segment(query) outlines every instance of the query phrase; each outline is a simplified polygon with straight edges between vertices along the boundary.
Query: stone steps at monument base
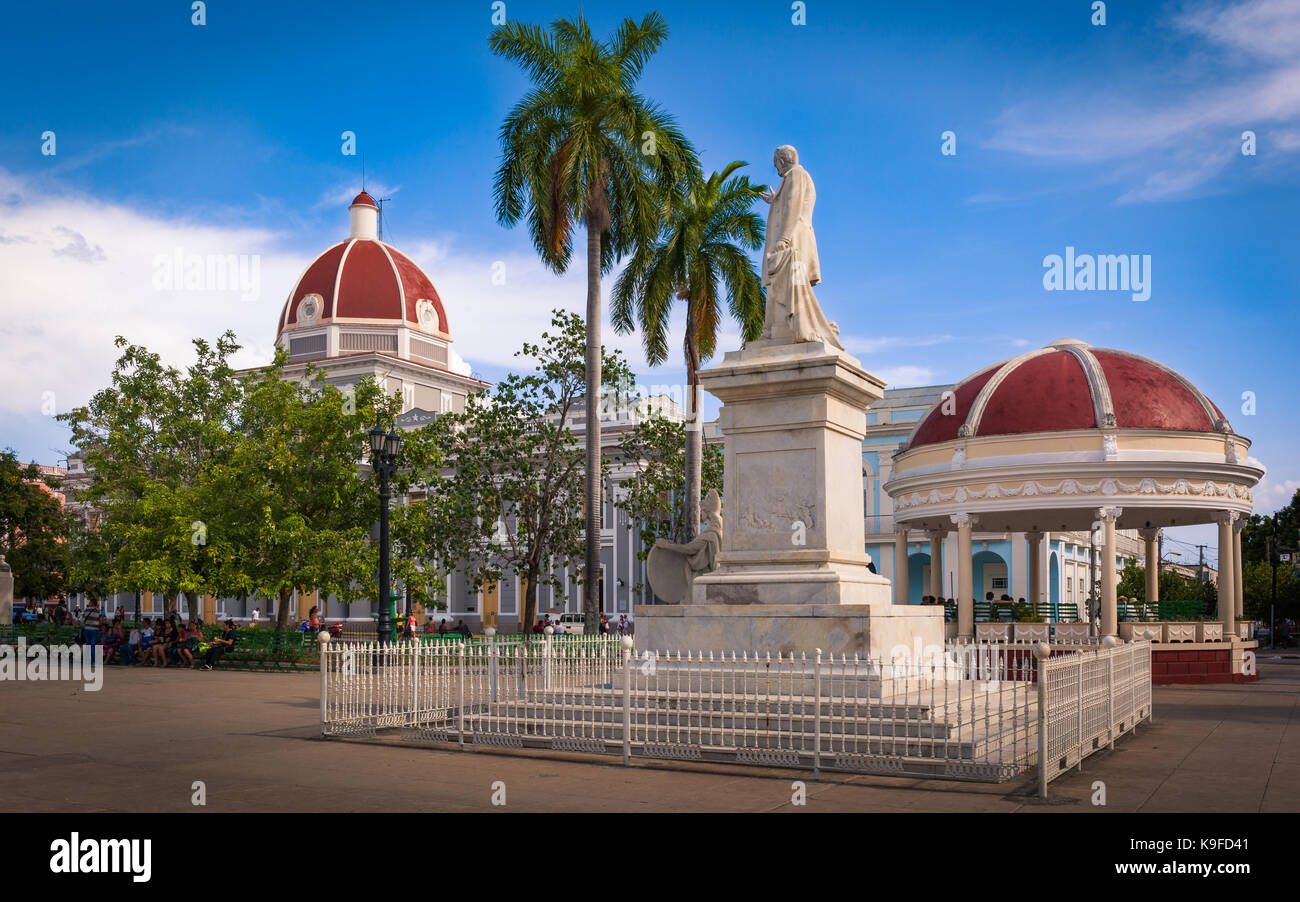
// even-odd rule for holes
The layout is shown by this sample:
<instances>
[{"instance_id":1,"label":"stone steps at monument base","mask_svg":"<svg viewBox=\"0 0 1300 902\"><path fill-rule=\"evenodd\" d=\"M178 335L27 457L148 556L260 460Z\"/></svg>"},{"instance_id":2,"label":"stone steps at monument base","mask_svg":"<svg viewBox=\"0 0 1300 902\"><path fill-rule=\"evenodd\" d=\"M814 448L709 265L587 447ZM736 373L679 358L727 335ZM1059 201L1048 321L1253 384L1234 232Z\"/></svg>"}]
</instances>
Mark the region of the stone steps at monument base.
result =
<instances>
[{"instance_id":1,"label":"stone steps at monument base","mask_svg":"<svg viewBox=\"0 0 1300 902\"><path fill-rule=\"evenodd\" d=\"M992 734L960 737L865 735L829 731L824 723L821 738L823 755L869 756L970 761L1024 759L1035 749L1036 736L1009 729ZM474 744L580 748L583 744L604 746L606 751L616 751L623 741L622 722L592 722L576 725L569 721L549 721L545 719L503 721L487 714L465 715L465 731ZM807 730L791 731L788 726L778 734L752 730L745 731L708 727L645 726L633 723L632 744L652 746L666 750L711 748L716 750L767 749L812 755L816 735L809 724ZM409 726L406 732L438 733L439 728L455 730L454 718L441 725L436 722Z\"/></svg>"},{"instance_id":2,"label":"stone steps at monument base","mask_svg":"<svg viewBox=\"0 0 1300 902\"><path fill-rule=\"evenodd\" d=\"M640 708L632 711L630 718L633 728L700 730L720 732L765 733L770 731L813 732L816 717L813 713L782 713ZM586 706L563 703L525 702L491 704L484 710L466 714L467 720L497 720L552 726L560 733L565 728L580 729L593 724L622 726L623 710L610 706ZM842 714L823 716L823 727L844 736L876 736L910 738L943 738L953 736L956 727L946 722L913 718L885 718L874 713L870 715Z\"/></svg>"},{"instance_id":3,"label":"stone steps at monument base","mask_svg":"<svg viewBox=\"0 0 1300 902\"><path fill-rule=\"evenodd\" d=\"M1032 684L1018 683L985 684L992 688L979 689L975 683L920 685L913 681L909 687L879 696L853 697L842 694L837 687L823 686L821 701L823 715L833 711L871 718L875 717L893 720L924 720L945 717L967 721L986 720L1000 716L1007 718L1015 712L1034 714L1037 709L1037 695ZM688 691L653 690L649 692L639 687L629 698L634 710L722 711L812 716L817 710L811 684L807 693L764 696L747 693L740 695L714 692L701 694ZM623 690L609 685L549 690L529 690L523 701L613 708L621 710L624 701Z\"/></svg>"},{"instance_id":4,"label":"stone steps at monument base","mask_svg":"<svg viewBox=\"0 0 1300 902\"><path fill-rule=\"evenodd\" d=\"M994 747L1028 747L1036 740L1037 700L1022 697L1016 708L999 709L996 693L985 693L984 699L966 697L960 705L928 707L911 700L899 705L822 699L822 735L855 747L870 742L860 753L879 754L898 748L898 743L921 743L917 747L943 746L945 757L975 757ZM635 735L657 732L713 736L713 744L723 744L722 736L790 734L807 738L803 747L810 751L816 722L816 702L811 697L764 701L720 697L664 696L633 696L630 718ZM469 732L480 726L490 732L518 732L562 737L586 729L599 732L603 738L621 740L623 725L622 692L598 687L575 692L537 693L523 700L484 702L467 707L465 718ZM425 721L426 728L437 729L436 723L455 723L451 708ZM933 758L933 751L919 753Z\"/></svg>"},{"instance_id":5,"label":"stone steps at monument base","mask_svg":"<svg viewBox=\"0 0 1300 902\"><path fill-rule=\"evenodd\" d=\"M815 714L816 702L812 695L787 695L756 699L753 695L737 696L725 694L699 694L661 690L650 693L639 690L629 698L633 710L738 711L742 706L751 713L758 711L775 714ZM623 690L606 686L571 689L530 691L523 701L611 708L621 711L624 701ZM860 700L822 695L823 710L827 711L832 703L841 711L846 705L870 710L873 714L890 719L926 719L933 713L931 707L918 701L897 704L866 698Z\"/></svg>"},{"instance_id":6,"label":"stone steps at monument base","mask_svg":"<svg viewBox=\"0 0 1300 902\"><path fill-rule=\"evenodd\" d=\"M998 782L1014 779L1033 763L1033 748L986 741L960 743L936 741L880 739L849 739L823 734L820 764L824 771ZM629 747L632 757L704 762L737 763L772 767L810 769L816 763L812 736L781 737L781 744L767 743L764 735L694 734L685 742L680 735L634 733ZM539 749L619 756L625 751L622 732L605 726L581 736L569 731L552 732L534 728L508 732L467 724L465 744L480 747ZM432 743L456 743L455 720L404 727L395 739L402 742Z\"/></svg>"}]
</instances>

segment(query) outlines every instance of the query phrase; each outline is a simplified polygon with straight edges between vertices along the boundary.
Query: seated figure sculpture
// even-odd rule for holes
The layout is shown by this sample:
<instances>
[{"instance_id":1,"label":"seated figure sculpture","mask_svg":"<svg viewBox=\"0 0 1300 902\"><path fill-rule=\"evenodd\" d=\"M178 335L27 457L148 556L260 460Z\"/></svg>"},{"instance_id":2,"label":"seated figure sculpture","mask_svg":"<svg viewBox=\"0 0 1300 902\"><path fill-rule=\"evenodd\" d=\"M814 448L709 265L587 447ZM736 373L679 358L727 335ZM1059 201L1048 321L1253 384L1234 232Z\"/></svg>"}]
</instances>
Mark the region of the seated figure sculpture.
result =
<instances>
[{"instance_id":1,"label":"seated figure sculpture","mask_svg":"<svg viewBox=\"0 0 1300 902\"><path fill-rule=\"evenodd\" d=\"M656 541L647 558L647 578L654 593L665 602L678 604L690 601L695 577L712 571L715 567L722 540L723 522L720 497L716 489L711 489L701 504L706 526L696 539L687 543L674 543L662 538Z\"/></svg>"}]
</instances>

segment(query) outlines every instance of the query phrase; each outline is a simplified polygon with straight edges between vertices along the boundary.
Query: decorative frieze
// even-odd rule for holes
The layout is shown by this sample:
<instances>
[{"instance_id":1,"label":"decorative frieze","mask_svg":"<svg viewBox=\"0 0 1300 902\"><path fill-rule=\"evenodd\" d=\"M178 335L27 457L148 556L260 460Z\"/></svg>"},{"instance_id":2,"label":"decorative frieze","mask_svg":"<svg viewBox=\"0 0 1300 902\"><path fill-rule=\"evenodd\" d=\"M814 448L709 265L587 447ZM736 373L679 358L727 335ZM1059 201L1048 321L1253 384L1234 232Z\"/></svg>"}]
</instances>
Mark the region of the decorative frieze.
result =
<instances>
[{"instance_id":1,"label":"decorative frieze","mask_svg":"<svg viewBox=\"0 0 1300 902\"><path fill-rule=\"evenodd\" d=\"M1168 483L1154 478L1145 478L1132 482L1112 478L1102 479L1090 483L1068 477L1054 483L1030 479L1017 483L990 483L981 488L959 486L952 490L931 489L928 493L912 492L894 498L895 511L932 505L1040 496L1101 496L1110 497L1124 495L1179 496L1195 496L1247 501L1252 499L1251 488L1234 483L1220 483L1210 480L1198 482L1180 478Z\"/></svg>"}]
</instances>

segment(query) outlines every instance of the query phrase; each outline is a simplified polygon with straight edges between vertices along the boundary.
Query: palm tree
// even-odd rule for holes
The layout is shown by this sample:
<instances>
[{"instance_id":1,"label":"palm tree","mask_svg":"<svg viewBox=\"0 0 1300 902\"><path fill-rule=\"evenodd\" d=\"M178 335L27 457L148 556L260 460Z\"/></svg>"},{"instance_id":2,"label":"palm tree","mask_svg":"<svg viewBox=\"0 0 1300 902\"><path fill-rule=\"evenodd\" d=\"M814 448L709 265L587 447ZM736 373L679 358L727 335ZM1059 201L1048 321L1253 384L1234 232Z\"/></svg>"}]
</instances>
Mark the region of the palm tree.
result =
<instances>
[{"instance_id":1,"label":"palm tree","mask_svg":"<svg viewBox=\"0 0 1300 902\"><path fill-rule=\"evenodd\" d=\"M626 18L608 41L595 40L585 19L555 21L548 28L511 22L495 28L488 41L493 54L518 63L533 83L532 89L510 110L499 131L503 159L494 179L497 221L512 226L525 216L537 253L548 268L563 274L570 262L576 225L585 224L587 240L586 370L586 508L585 627L594 633L599 615L601 460L599 404L601 397L601 274L643 241L653 239L687 175L697 164L694 149L668 115L633 90L643 68L667 35L667 26L659 13L649 13L639 24Z\"/></svg>"},{"instance_id":2,"label":"palm tree","mask_svg":"<svg viewBox=\"0 0 1300 902\"><path fill-rule=\"evenodd\" d=\"M752 203L764 193L766 186L752 186L746 176L731 177L733 172L747 164L737 160L704 181L697 172L686 195L679 199L657 243L640 246L616 282L612 298L612 322L617 332L627 333L640 323L647 360L652 366L663 362L667 352L666 332L674 299L687 301L684 346L689 397L686 433L686 518L689 541L699 532L702 458L699 375L700 361L713 355L721 316L719 285L725 286L729 311L740 324L745 341L757 338L764 322L765 300L759 277L747 253L764 245L764 221L752 211Z\"/></svg>"}]
</instances>

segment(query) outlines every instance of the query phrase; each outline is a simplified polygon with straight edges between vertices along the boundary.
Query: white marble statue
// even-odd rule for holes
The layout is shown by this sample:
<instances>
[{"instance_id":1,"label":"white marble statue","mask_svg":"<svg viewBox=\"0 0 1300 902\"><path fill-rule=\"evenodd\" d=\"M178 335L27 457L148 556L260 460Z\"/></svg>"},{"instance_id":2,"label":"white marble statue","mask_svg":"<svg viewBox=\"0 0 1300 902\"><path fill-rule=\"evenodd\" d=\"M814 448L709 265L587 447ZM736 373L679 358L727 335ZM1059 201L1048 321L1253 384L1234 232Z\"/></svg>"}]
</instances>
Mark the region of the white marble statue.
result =
<instances>
[{"instance_id":1,"label":"white marble statue","mask_svg":"<svg viewBox=\"0 0 1300 902\"><path fill-rule=\"evenodd\" d=\"M837 326L826 319L812 290L821 280L818 252L811 219L817 193L810 175L799 163L796 148L785 144L775 150L774 165L783 179L777 189L762 196L770 205L761 270L761 283L767 290L767 302L762 339L800 342L821 341L841 349Z\"/></svg>"},{"instance_id":2,"label":"white marble statue","mask_svg":"<svg viewBox=\"0 0 1300 902\"><path fill-rule=\"evenodd\" d=\"M682 603L690 600L694 578L715 568L722 541L723 522L720 498L716 489L711 489L701 504L706 526L695 540L682 544L660 539L656 541L647 558L647 578L652 589L658 597L669 603Z\"/></svg>"}]
</instances>

